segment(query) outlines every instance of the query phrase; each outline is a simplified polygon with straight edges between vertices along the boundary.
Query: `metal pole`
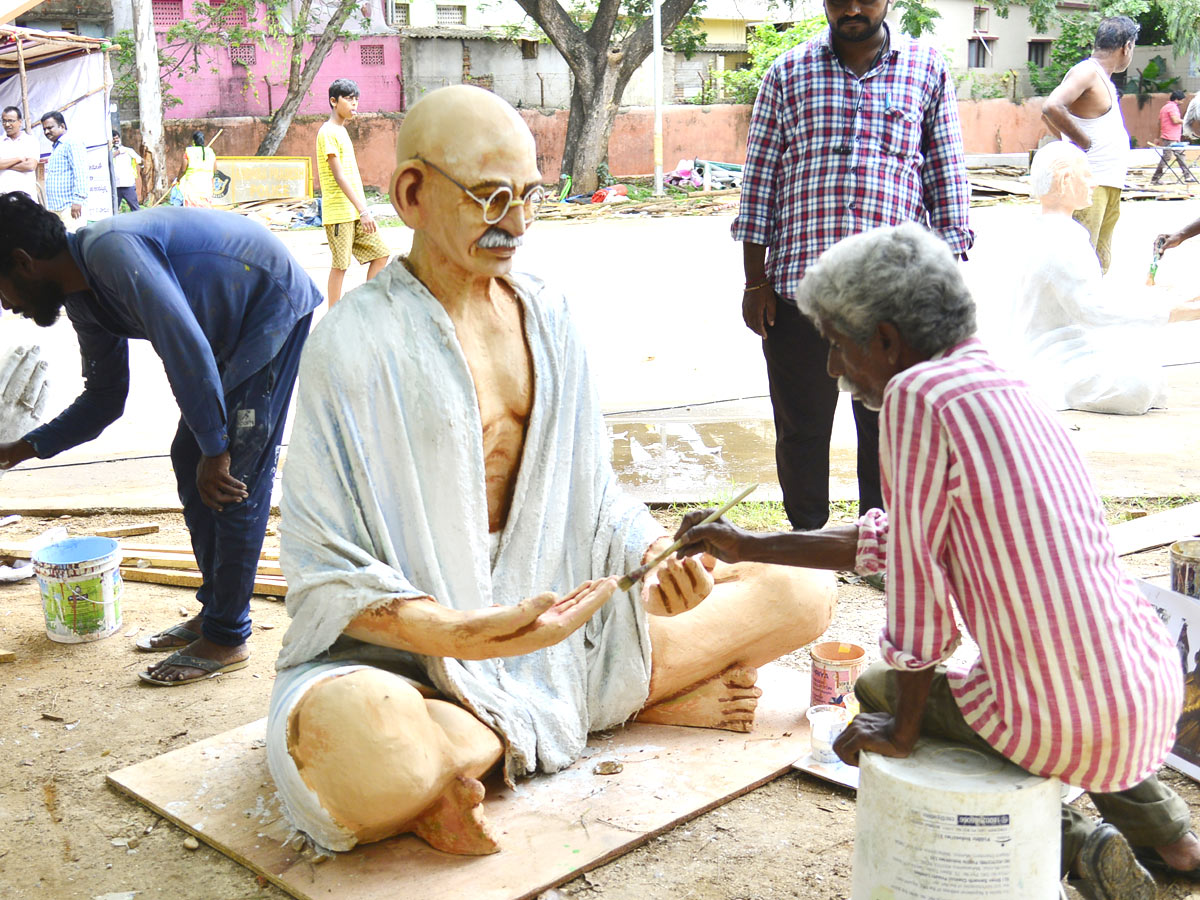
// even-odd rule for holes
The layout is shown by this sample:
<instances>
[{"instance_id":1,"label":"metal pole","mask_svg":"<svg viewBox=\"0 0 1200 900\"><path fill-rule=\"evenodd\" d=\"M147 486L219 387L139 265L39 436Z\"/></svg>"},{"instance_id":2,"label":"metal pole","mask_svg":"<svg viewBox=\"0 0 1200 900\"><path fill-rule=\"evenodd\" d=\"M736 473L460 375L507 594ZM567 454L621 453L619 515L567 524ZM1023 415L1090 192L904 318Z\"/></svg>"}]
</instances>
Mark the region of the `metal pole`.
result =
<instances>
[{"instance_id":1,"label":"metal pole","mask_svg":"<svg viewBox=\"0 0 1200 900\"><path fill-rule=\"evenodd\" d=\"M663 193L663 125L662 102L663 58L660 0L652 0L653 44L653 56L654 104L655 109L653 142L654 164L654 194L660 197Z\"/></svg>"}]
</instances>

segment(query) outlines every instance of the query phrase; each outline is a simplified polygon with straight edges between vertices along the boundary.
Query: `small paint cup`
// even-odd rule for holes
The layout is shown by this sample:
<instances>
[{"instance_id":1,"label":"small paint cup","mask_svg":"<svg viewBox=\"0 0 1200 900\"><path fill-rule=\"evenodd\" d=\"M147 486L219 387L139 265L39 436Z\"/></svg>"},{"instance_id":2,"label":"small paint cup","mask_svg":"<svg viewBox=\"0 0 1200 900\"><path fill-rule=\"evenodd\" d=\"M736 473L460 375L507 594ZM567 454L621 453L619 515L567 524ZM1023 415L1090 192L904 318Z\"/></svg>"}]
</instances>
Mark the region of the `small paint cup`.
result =
<instances>
[{"instance_id":1,"label":"small paint cup","mask_svg":"<svg viewBox=\"0 0 1200 900\"><path fill-rule=\"evenodd\" d=\"M1170 563L1170 581L1172 590L1193 598L1200 598L1200 540L1192 539L1178 541L1172 544L1169 549Z\"/></svg>"},{"instance_id":2,"label":"small paint cup","mask_svg":"<svg viewBox=\"0 0 1200 900\"><path fill-rule=\"evenodd\" d=\"M849 722L849 714L846 708L825 704L810 707L806 714L810 724L810 733L811 755L815 762L830 764L837 763L839 759L833 749L833 744Z\"/></svg>"}]
</instances>

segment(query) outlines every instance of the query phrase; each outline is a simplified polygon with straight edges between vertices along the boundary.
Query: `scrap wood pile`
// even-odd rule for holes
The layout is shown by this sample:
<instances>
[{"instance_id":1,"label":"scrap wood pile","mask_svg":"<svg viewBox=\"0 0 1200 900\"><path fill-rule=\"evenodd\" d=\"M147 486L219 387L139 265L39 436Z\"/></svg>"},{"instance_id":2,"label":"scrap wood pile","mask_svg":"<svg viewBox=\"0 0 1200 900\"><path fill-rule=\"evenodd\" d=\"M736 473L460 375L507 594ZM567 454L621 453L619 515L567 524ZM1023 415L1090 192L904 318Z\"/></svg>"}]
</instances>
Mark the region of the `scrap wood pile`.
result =
<instances>
[{"instance_id":1,"label":"scrap wood pile","mask_svg":"<svg viewBox=\"0 0 1200 900\"><path fill-rule=\"evenodd\" d=\"M554 219L563 220L586 220L619 216L644 216L659 217L677 215L709 215L728 211L737 208L740 193L738 189L706 191L695 191L686 195L670 194L660 197L650 197L644 200L630 200L618 202L583 204L548 201L539 208L538 218L542 220Z\"/></svg>"},{"instance_id":2,"label":"scrap wood pile","mask_svg":"<svg viewBox=\"0 0 1200 900\"><path fill-rule=\"evenodd\" d=\"M299 197L292 198L250 201L234 204L230 210L256 220L270 228L277 229L288 229L298 216L302 218L309 215L315 202L313 198Z\"/></svg>"},{"instance_id":3,"label":"scrap wood pile","mask_svg":"<svg viewBox=\"0 0 1200 900\"><path fill-rule=\"evenodd\" d=\"M127 580L185 587L200 587L202 577L191 549L179 546L132 545L121 546L120 574ZM281 598L286 595L287 587L279 564L277 551L264 550L261 554L253 589L254 594ZM0 546L0 559L29 559L32 551L28 545Z\"/></svg>"},{"instance_id":4,"label":"scrap wood pile","mask_svg":"<svg viewBox=\"0 0 1200 900\"><path fill-rule=\"evenodd\" d=\"M971 206L985 206L1016 197L1029 197L1031 192L1028 181L1028 168L1005 165L968 167L968 177L971 188Z\"/></svg>"}]
</instances>

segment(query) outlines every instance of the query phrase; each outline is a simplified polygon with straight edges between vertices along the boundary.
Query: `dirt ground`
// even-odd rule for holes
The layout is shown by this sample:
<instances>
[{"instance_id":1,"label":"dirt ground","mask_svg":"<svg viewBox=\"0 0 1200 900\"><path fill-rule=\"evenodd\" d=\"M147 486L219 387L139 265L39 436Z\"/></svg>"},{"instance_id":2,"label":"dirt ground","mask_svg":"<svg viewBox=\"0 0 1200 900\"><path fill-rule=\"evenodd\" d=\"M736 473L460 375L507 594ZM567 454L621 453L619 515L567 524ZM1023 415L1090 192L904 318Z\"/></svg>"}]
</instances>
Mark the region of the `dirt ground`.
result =
<instances>
[{"instance_id":1,"label":"dirt ground","mask_svg":"<svg viewBox=\"0 0 1200 900\"><path fill-rule=\"evenodd\" d=\"M251 665L245 670L175 690L142 685L134 672L158 656L135 653L134 640L196 611L191 590L126 581L121 630L109 639L83 644L58 644L47 640L35 582L0 585L0 647L15 652L16 661L0 666L0 819L8 823L0 834L0 897L206 900L285 899L287 895L205 844L189 851L183 832L106 784L104 775L264 716L272 686L273 663L288 619L280 601L254 598ZM544 895L602 900L839 900L850 897L855 804L854 793L793 772L651 840L640 847ZM162 530L127 542L187 546L187 535L180 515L28 518L0 530L0 546L25 540L53 525L64 524L73 535L136 521L154 521ZM872 652L884 612L882 594L859 584L842 584L838 613L827 636L863 644ZM1166 572L1166 552L1159 550L1125 559L1134 573L1149 576ZM1197 810L1200 788L1188 779L1166 769L1163 776ZM1160 898L1200 898L1184 884L1163 884ZM804 652L784 661L806 669ZM277 547L273 524L266 542Z\"/></svg>"}]
</instances>

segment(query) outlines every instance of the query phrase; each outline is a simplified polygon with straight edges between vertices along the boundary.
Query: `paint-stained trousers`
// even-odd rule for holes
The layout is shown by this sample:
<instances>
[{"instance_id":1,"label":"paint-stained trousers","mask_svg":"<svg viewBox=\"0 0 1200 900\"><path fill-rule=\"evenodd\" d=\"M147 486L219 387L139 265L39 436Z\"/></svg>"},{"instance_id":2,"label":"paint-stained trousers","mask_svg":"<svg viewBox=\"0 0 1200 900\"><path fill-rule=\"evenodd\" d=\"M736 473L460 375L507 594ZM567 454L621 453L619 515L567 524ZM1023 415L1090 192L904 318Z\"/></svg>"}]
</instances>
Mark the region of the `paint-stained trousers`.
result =
<instances>
[{"instance_id":1,"label":"paint-stained trousers","mask_svg":"<svg viewBox=\"0 0 1200 900\"><path fill-rule=\"evenodd\" d=\"M231 475L245 484L249 497L218 512L204 505L195 481L202 454L190 429L181 421L171 448L171 458L186 523L203 582L196 595L203 607L202 635L217 644L236 647L251 635L250 600L270 510L270 501L284 425L302 350L310 328L311 314L298 321L273 360L225 395Z\"/></svg>"},{"instance_id":2,"label":"paint-stained trousers","mask_svg":"<svg viewBox=\"0 0 1200 900\"><path fill-rule=\"evenodd\" d=\"M777 295L775 325L768 326L763 348L767 366L776 433L776 463L786 513L794 530L814 530L825 526L829 516L830 439L839 394L836 380L827 374L829 344L791 301ZM860 515L872 508L883 508L880 482L878 414L853 401L853 410L858 436L857 465Z\"/></svg>"},{"instance_id":3,"label":"paint-stained trousers","mask_svg":"<svg viewBox=\"0 0 1200 900\"><path fill-rule=\"evenodd\" d=\"M1138 847L1154 847L1166 845L1183 837L1190 830L1190 814L1186 802L1170 788L1152 776L1132 788L1116 793L1089 792L1089 796L1104 820L1118 829L1131 845ZM944 666L937 666L921 722L921 734L961 743L992 755L1001 755L966 724L950 689ZM863 672L853 689L863 712L893 712L897 706L898 692L897 671L883 663L876 663ZM1066 875L1096 823L1079 809L1064 803L1061 816L1062 832L1061 872Z\"/></svg>"}]
</instances>

